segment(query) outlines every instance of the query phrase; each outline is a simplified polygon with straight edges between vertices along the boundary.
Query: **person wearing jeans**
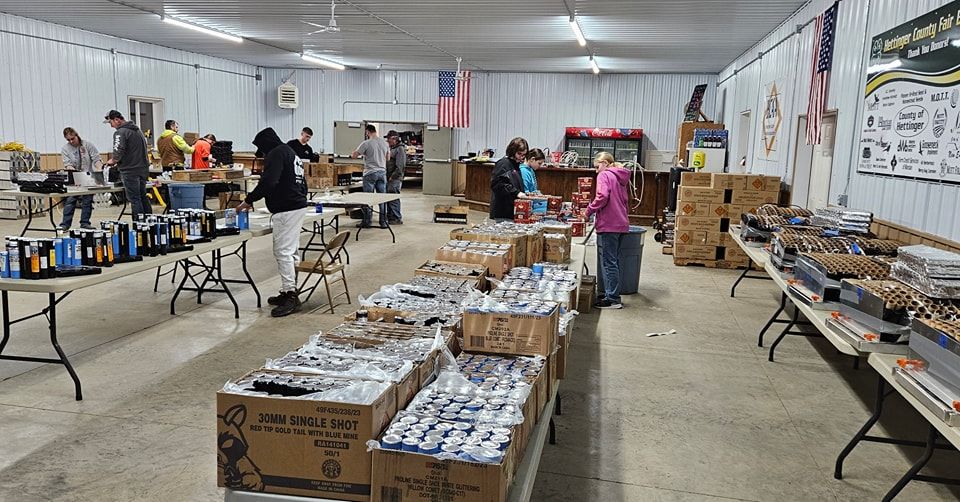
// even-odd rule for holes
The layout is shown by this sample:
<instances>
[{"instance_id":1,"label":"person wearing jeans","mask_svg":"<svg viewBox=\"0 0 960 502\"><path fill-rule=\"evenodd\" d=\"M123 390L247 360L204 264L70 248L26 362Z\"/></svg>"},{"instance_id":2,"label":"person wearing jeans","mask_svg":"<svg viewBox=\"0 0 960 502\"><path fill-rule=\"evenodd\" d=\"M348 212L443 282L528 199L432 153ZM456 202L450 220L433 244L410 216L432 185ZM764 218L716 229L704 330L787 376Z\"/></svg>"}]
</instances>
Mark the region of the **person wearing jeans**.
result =
<instances>
[{"instance_id":1,"label":"person wearing jeans","mask_svg":"<svg viewBox=\"0 0 960 502\"><path fill-rule=\"evenodd\" d=\"M401 194L402 182L407 161L406 152L406 147L402 142L399 135L396 131L391 131L387 136L387 141L390 148L389 157L387 161L387 174L386 193L397 194ZM390 224L402 224L401 203L399 199L387 203L388 220Z\"/></svg>"},{"instance_id":2,"label":"person wearing jeans","mask_svg":"<svg viewBox=\"0 0 960 502\"><path fill-rule=\"evenodd\" d=\"M607 152L600 152L595 159L595 165L598 170L596 196L587 209L587 217L596 215L595 230L597 234L599 268L598 277L598 287L603 296L596 302L596 307L602 309L621 309L619 256L622 243L629 230L628 207L628 189L632 172L615 164L612 155Z\"/></svg>"},{"instance_id":3,"label":"person wearing jeans","mask_svg":"<svg viewBox=\"0 0 960 502\"><path fill-rule=\"evenodd\" d=\"M271 214L273 250L281 280L280 294L267 299L268 304L276 306L271 312L272 317L283 317L302 309L296 278L296 267L299 262L299 239L307 205L307 189L302 161L291 147L284 143L272 128L266 128L259 132L252 143L258 148L255 156L264 158L264 168L258 185L237 208L237 212L250 210L255 202L265 198L267 208Z\"/></svg>"},{"instance_id":4,"label":"person wearing jeans","mask_svg":"<svg viewBox=\"0 0 960 502\"><path fill-rule=\"evenodd\" d=\"M370 193L386 193L386 178L385 173L375 172L363 174L363 191ZM369 228L372 224L372 209L368 207L363 207L363 218L362 223L358 225L362 228ZM387 227L387 204L379 204L379 225L382 229Z\"/></svg>"},{"instance_id":5,"label":"person wearing jeans","mask_svg":"<svg viewBox=\"0 0 960 502\"><path fill-rule=\"evenodd\" d=\"M66 127L63 131L63 135L67 142L61 150L61 154L64 167L67 171L82 172L98 178L102 183L102 163L99 152L94 145L87 141L81 139L76 130L71 127ZM93 194L84 196L73 196L65 198L63 204L63 216L59 226L63 229L68 229L72 226L73 218L77 204L80 203L82 207L80 221L82 228L91 228L91 220L94 198Z\"/></svg>"},{"instance_id":6,"label":"person wearing jeans","mask_svg":"<svg viewBox=\"0 0 960 502\"><path fill-rule=\"evenodd\" d=\"M117 168L124 187L126 197L131 207L131 215L135 220L139 214L152 214L152 209L146 191L146 182L149 172L149 162L147 158L148 148L146 138L136 124L131 121L126 121L121 113L116 110L111 110L105 117L104 122L110 124L115 130L113 138L113 151L111 159L105 165Z\"/></svg>"},{"instance_id":7,"label":"person wearing jeans","mask_svg":"<svg viewBox=\"0 0 960 502\"><path fill-rule=\"evenodd\" d=\"M386 167L389 151L389 145L378 135L376 127L372 124L366 124L365 129L366 138L351 155L354 159L362 157L364 161L363 182L363 191L371 193L386 193ZM365 207L363 211L363 221L356 226L362 228L370 228L372 220L372 209ZM388 228L386 204L380 204L379 211L379 228Z\"/></svg>"}]
</instances>

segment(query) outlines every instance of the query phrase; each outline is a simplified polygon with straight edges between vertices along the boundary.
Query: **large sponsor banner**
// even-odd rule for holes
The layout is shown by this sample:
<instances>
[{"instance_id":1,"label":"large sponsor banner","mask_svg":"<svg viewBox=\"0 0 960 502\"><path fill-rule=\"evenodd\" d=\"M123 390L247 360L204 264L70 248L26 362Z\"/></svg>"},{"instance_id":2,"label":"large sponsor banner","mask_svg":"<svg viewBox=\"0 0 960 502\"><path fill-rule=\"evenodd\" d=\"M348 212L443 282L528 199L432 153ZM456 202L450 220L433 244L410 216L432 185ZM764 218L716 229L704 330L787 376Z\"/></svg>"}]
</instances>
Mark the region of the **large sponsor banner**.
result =
<instances>
[{"instance_id":1,"label":"large sponsor banner","mask_svg":"<svg viewBox=\"0 0 960 502\"><path fill-rule=\"evenodd\" d=\"M960 70L960 0L958 0L874 37L870 43L858 169L862 173L953 183L960 183Z\"/></svg>"}]
</instances>

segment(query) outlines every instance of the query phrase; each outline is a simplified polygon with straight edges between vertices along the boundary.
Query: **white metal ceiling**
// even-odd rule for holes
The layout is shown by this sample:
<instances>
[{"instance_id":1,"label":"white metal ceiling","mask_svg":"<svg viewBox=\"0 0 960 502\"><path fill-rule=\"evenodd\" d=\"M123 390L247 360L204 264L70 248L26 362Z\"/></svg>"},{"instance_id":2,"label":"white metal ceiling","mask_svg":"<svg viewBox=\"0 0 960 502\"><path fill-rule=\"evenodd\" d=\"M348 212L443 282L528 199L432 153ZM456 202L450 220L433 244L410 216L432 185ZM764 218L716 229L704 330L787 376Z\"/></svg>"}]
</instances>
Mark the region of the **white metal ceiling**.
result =
<instances>
[{"instance_id":1,"label":"white metal ceiling","mask_svg":"<svg viewBox=\"0 0 960 502\"><path fill-rule=\"evenodd\" d=\"M467 68L503 71L588 72L587 56L592 50L604 72L695 73L716 73L793 13L805 0L434 0L337 0L337 20L342 32L307 34L317 29L304 23L328 24L330 1L262 0L39 0L24 1L0 0L0 11L110 35L268 67L296 67L304 65L294 53L305 50L361 68L418 69L450 68L455 65L454 55L462 57ZM191 19L200 24L248 38L242 44L236 44L159 22L161 12ZM589 47L578 46L568 25L568 7L577 14Z\"/></svg>"}]
</instances>

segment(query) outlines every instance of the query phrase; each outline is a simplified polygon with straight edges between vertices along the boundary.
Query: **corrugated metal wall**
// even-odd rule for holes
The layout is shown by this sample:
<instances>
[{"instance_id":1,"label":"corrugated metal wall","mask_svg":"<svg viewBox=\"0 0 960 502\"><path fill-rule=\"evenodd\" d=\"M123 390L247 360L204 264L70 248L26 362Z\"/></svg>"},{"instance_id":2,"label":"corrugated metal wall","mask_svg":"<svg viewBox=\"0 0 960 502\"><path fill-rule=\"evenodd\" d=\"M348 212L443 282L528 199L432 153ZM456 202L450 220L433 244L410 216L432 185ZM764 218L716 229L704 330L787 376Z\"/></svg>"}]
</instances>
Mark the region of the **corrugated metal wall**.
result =
<instances>
[{"instance_id":1,"label":"corrugated metal wall","mask_svg":"<svg viewBox=\"0 0 960 502\"><path fill-rule=\"evenodd\" d=\"M648 135L647 149L675 150L676 131L686 103L694 86L703 83L708 84L704 113L712 117L713 111L716 76L675 74L655 75L600 75L500 73L475 73L471 86L471 128L454 132L455 152L475 151L490 146L501 152L512 137L522 135L533 145L555 150L561 147L564 126L642 127ZM316 148L331 148L334 120L360 121L364 120L403 121L436 123L436 72L394 72L297 70L290 80L300 89L301 103L297 110L282 110L276 106L276 88L292 73L289 69L265 69L262 96L264 124L275 127L282 137L292 137L303 126L311 126L316 134ZM395 95L400 104L392 105Z\"/></svg>"},{"instance_id":2,"label":"corrugated metal wall","mask_svg":"<svg viewBox=\"0 0 960 502\"><path fill-rule=\"evenodd\" d=\"M849 193L849 206L872 210L877 217L960 241L960 227L954 215L960 212L960 187L931 183L856 174L855 165L861 120L865 61L865 43L875 35L948 3L950 0L843 0L840 5L834 61L828 99L828 109L836 109L838 122L831 183L830 200L835 202L840 194ZM805 113L809 88L813 25L806 26L799 37L793 36L772 51L771 47L832 4L832 0L813 0L754 48L723 70L719 76L719 96L725 96L724 119L730 127L734 144L741 133L739 129L739 114L745 110L753 110L750 130L752 150L747 156L753 172L785 175L786 181L791 179L794 161L797 115ZM789 153L779 165L767 165L756 160L758 107L760 102L760 85L775 74L783 74L795 87L795 104L786 116L789 120ZM766 52L760 60L754 60L760 51Z\"/></svg>"},{"instance_id":3,"label":"corrugated metal wall","mask_svg":"<svg viewBox=\"0 0 960 502\"><path fill-rule=\"evenodd\" d=\"M183 131L214 132L219 138L237 140L236 150L248 150L259 121L256 104L260 96L255 78L257 67L167 48L144 44L9 15L0 14L0 67L5 75L0 79L0 141L23 141L31 148L43 152L58 152L63 144L62 128L70 125L102 150L109 148L113 130L101 122L107 111L114 108L128 114L127 96L164 98L165 116L179 120Z\"/></svg>"}]
</instances>

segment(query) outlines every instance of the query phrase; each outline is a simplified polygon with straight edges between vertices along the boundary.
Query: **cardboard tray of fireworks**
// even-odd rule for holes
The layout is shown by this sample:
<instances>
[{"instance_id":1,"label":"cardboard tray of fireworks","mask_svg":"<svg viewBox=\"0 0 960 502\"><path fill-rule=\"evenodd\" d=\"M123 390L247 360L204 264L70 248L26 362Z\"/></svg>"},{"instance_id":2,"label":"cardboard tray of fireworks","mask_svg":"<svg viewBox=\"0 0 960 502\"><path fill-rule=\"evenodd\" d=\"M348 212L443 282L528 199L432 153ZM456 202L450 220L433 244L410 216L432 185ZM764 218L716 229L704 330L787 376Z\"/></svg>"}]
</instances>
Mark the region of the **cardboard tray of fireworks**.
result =
<instances>
[{"instance_id":1,"label":"cardboard tray of fireworks","mask_svg":"<svg viewBox=\"0 0 960 502\"><path fill-rule=\"evenodd\" d=\"M454 262L435 260L427 260L416 269L414 271L414 275L432 276L445 277L455 279L467 279L476 278L477 282L475 288L483 292L489 291L490 285L487 279L490 270L485 266L481 264L469 264ZM425 267L430 262L456 267L471 267L475 268L476 274L466 276L446 273L432 270Z\"/></svg>"}]
</instances>

